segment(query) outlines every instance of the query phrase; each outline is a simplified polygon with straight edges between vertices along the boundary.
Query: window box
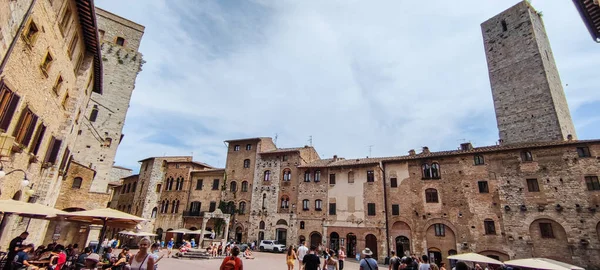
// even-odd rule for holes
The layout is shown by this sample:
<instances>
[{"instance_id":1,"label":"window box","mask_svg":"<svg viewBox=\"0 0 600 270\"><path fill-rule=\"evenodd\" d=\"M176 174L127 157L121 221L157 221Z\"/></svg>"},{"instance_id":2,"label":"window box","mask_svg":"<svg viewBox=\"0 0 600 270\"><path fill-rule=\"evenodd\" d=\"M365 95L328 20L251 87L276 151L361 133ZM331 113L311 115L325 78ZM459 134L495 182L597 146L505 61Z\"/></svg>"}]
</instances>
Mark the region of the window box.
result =
<instances>
[{"instance_id":1,"label":"window box","mask_svg":"<svg viewBox=\"0 0 600 270\"><path fill-rule=\"evenodd\" d=\"M32 154L30 154L29 161L29 163L35 163L39 162L39 160L37 156Z\"/></svg>"},{"instance_id":2,"label":"window box","mask_svg":"<svg viewBox=\"0 0 600 270\"><path fill-rule=\"evenodd\" d=\"M25 146L22 145L15 142L14 142L12 147L11 150L12 153L22 153L25 147Z\"/></svg>"}]
</instances>

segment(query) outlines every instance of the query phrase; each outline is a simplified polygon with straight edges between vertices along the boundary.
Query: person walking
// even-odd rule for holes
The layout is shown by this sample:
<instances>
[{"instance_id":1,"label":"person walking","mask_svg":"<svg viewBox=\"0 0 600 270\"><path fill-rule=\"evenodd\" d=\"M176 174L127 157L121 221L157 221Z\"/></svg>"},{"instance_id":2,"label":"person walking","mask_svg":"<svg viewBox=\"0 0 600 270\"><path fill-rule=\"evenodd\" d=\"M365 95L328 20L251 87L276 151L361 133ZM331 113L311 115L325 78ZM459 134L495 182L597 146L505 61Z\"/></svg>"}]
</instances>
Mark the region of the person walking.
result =
<instances>
[{"instance_id":1,"label":"person walking","mask_svg":"<svg viewBox=\"0 0 600 270\"><path fill-rule=\"evenodd\" d=\"M343 270L344 266L344 262L346 258L345 248L341 246L338 252L338 261L339 267L338 265L339 270Z\"/></svg>"},{"instance_id":2,"label":"person walking","mask_svg":"<svg viewBox=\"0 0 600 270\"><path fill-rule=\"evenodd\" d=\"M369 248L365 248L362 252L362 254L366 257L360 261L360 270L378 270L378 265L376 260L372 258L373 253Z\"/></svg>"},{"instance_id":3,"label":"person walking","mask_svg":"<svg viewBox=\"0 0 600 270\"><path fill-rule=\"evenodd\" d=\"M139 249L138 253L131 257L130 262L130 270L153 270L155 262L154 257L149 255L148 251L150 247L151 243L150 239L145 237L139 243Z\"/></svg>"},{"instance_id":4,"label":"person walking","mask_svg":"<svg viewBox=\"0 0 600 270\"><path fill-rule=\"evenodd\" d=\"M300 246L298 249L297 256L299 263L299 270L302 270L304 267L303 259L306 254L308 253L308 249L305 245L305 241L302 241Z\"/></svg>"},{"instance_id":5,"label":"person walking","mask_svg":"<svg viewBox=\"0 0 600 270\"><path fill-rule=\"evenodd\" d=\"M174 240L175 239L171 238L167 245L167 257L169 258L171 255L174 244Z\"/></svg>"},{"instance_id":6,"label":"person walking","mask_svg":"<svg viewBox=\"0 0 600 270\"><path fill-rule=\"evenodd\" d=\"M240 250L238 246L234 246L231 251L231 256L224 258L220 267L220 270L243 270L243 263L241 259L237 257L240 253Z\"/></svg>"},{"instance_id":7,"label":"person walking","mask_svg":"<svg viewBox=\"0 0 600 270\"><path fill-rule=\"evenodd\" d=\"M317 247L313 245L310 249L309 253L307 255L306 254L302 260L304 267L305 270L318 270L320 266L320 259L318 255Z\"/></svg>"},{"instance_id":8,"label":"person walking","mask_svg":"<svg viewBox=\"0 0 600 270\"><path fill-rule=\"evenodd\" d=\"M400 259L397 255L396 257L395 251L391 250L393 251L390 251L391 257L389 262L389 266L388 270L399 270L400 263Z\"/></svg>"},{"instance_id":9,"label":"person walking","mask_svg":"<svg viewBox=\"0 0 600 270\"><path fill-rule=\"evenodd\" d=\"M419 266L419 270L431 270L431 267L429 263L429 257L426 255L422 255L422 262Z\"/></svg>"},{"instance_id":10,"label":"person walking","mask_svg":"<svg viewBox=\"0 0 600 270\"><path fill-rule=\"evenodd\" d=\"M290 245L290 246L287 253L286 259L286 263L288 267L288 270L294 270L294 264L296 259L297 261L297 256L292 245Z\"/></svg>"},{"instance_id":11,"label":"person walking","mask_svg":"<svg viewBox=\"0 0 600 270\"><path fill-rule=\"evenodd\" d=\"M164 257L164 254L163 254L159 256L160 252L160 244L156 243L153 243L151 247L151 255L153 256L154 260L154 270L157 270L158 266L158 262Z\"/></svg>"},{"instance_id":12,"label":"person walking","mask_svg":"<svg viewBox=\"0 0 600 270\"><path fill-rule=\"evenodd\" d=\"M327 255L327 259L325 259L324 264L322 269L325 270L338 270L338 264L337 260L333 258L335 254L336 253L332 250L329 250L329 254Z\"/></svg>"}]
</instances>

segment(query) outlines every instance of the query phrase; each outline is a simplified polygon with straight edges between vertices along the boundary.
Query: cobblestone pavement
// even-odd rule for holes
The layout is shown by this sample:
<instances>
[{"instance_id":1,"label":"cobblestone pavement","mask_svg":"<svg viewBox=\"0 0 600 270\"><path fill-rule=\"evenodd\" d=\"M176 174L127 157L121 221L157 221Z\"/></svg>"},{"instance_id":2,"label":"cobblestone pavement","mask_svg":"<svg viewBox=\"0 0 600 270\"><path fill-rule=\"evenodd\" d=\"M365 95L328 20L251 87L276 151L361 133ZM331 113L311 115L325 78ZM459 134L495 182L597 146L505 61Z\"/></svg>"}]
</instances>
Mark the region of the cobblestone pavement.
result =
<instances>
[{"instance_id":1,"label":"cobblestone pavement","mask_svg":"<svg viewBox=\"0 0 600 270\"><path fill-rule=\"evenodd\" d=\"M254 252L256 259L246 259L242 258L244 270L287 270L287 266L285 260L285 254L260 252ZM209 269L214 270L219 269L222 259L198 260L179 259L173 258L168 258L165 256L159 263L158 268L163 270L168 269ZM359 268L358 262L354 260L347 260L345 263L344 270L358 270ZM379 265L379 269L383 270L388 268L387 266ZM296 262L294 270L299 270L298 263ZM162 250L161 254L166 254L166 250ZM137 251L133 249L132 254L136 253ZM321 260L323 262L322 257Z\"/></svg>"}]
</instances>

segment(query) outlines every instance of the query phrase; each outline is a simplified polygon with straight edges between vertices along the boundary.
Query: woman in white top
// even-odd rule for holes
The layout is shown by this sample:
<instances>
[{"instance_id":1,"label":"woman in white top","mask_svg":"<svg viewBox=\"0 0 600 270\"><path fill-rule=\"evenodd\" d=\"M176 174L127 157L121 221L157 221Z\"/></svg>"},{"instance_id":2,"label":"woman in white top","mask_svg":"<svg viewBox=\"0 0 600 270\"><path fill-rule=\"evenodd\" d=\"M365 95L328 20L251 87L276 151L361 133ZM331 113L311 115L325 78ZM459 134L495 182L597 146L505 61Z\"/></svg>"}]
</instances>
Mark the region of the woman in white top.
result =
<instances>
[{"instance_id":1,"label":"woman in white top","mask_svg":"<svg viewBox=\"0 0 600 270\"><path fill-rule=\"evenodd\" d=\"M130 270L153 270L155 262L154 257L149 255L148 250L151 244L150 239L145 237L139 243L139 250L137 254L131 257L130 262Z\"/></svg>"}]
</instances>

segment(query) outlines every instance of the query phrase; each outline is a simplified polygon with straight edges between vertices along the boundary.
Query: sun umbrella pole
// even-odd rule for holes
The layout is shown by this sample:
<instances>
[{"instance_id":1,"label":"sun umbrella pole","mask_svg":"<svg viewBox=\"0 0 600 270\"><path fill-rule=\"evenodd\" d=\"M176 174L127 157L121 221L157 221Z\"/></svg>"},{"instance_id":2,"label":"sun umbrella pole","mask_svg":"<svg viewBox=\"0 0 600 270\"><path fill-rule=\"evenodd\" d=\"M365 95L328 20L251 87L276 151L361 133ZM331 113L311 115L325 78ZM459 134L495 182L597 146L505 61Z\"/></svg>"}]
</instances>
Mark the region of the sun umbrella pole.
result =
<instances>
[{"instance_id":1,"label":"sun umbrella pole","mask_svg":"<svg viewBox=\"0 0 600 270\"><path fill-rule=\"evenodd\" d=\"M107 218L104 218L103 221L103 226L101 230L100 237L98 243L99 243L99 247L98 250L101 250L103 248L102 245L103 241L105 237L106 231L107 222Z\"/></svg>"}]
</instances>

